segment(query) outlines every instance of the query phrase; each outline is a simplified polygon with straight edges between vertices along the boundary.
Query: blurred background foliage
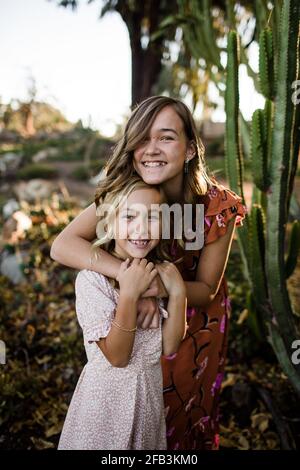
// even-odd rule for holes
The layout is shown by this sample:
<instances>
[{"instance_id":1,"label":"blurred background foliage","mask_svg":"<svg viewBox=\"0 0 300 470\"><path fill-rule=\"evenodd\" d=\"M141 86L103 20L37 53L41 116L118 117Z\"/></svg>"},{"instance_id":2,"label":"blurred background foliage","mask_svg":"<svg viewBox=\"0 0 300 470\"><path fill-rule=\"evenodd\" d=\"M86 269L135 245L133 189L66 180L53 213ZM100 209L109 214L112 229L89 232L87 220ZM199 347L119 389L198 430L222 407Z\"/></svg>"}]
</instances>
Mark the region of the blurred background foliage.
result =
<instances>
[{"instance_id":1,"label":"blurred background foliage","mask_svg":"<svg viewBox=\"0 0 300 470\"><path fill-rule=\"evenodd\" d=\"M75 272L52 261L49 256L52 240L82 209L92 202L96 183L103 167L122 131L121 125L113 138L108 138L81 122L69 123L60 110L37 100L35 79L31 77L27 101L13 100L9 103L0 102L0 220L2 228L0 243L0 339L6 343L7 365L0 365L0 449L44 449L56 447L69 402L78 378L86 359L74 307L74 286ZM197 120L198 130L205 144L207 165L218 180L229 187L225 164L225 124L211 121L212 112L224 102L226 82L227 38L229 30L235 28L241 38L241 63L245 65L256 89L260 91L258 74L251 65L251 46L258 46L260 32L270 20L275 1L163 1L110 0L99 2L100 18L112 11L118 12L128 28L132 58L132 106L148 95L164 93L190 101L194 112L200 104L201 118ZM299 399L279 364L262 327L250 313L252 308L251 287L247 278L238 242L235 236L226 272L232 306L228 358L221 398L221 434L220 447L224 449L290 449L300 447L300 428ZM247 207L252 205L253 175L251 164L251 123L238 113L244 160L243 190ZM300 258L287 282L287 287L295 315L300 315ZM300 168L296 172L290 218L287 222L287 241L291 233L293 220L300 220ZM73 0L50 0L62 7L77 8L80 2ZM201 22L206 25L202 32L195 26ZM199 6L203 14L197 16Z\"/></svg>"}]
</instances>

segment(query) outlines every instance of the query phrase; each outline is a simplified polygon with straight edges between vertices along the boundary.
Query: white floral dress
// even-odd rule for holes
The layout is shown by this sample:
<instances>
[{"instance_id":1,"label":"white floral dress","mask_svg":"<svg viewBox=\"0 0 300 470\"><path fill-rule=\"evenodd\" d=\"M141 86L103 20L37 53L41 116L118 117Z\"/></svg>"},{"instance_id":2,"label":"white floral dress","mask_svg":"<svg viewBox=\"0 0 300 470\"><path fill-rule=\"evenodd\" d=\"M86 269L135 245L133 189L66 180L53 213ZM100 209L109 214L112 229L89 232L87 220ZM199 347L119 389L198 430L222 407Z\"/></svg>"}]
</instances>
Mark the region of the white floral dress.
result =
<instances>
[{"instance_id":1,"label":"white floral dress","mask_svg":"<svg viewBox=\"0 0 300 470\"><path fill-rule=\"evenodd\" d=\"M95 342L109 334L119 295L103 275L89 270L83 270L78 273L75 284L76 298L76 310L79 323L83 331L84 343L88 360L80 376L69 407L58 446L59 450L67 449L94 450L134 449L157 450L166 449L166 435L163 398L162 374L160 361L162 350L162 319L169 315L159 301L160 317L160 327L156 329L137 329L131 360L126 368L119 368L112 366Z\"/></svg>"}]
</instances>

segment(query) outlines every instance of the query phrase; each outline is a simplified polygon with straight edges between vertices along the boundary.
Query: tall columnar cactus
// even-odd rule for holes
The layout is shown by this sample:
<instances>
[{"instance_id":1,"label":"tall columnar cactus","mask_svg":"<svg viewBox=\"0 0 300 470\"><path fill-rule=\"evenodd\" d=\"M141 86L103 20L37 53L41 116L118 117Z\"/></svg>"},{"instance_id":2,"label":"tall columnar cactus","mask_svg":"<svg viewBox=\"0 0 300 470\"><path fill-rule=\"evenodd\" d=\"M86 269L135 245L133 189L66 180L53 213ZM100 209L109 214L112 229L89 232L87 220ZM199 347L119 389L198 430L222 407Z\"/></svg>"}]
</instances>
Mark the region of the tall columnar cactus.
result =
<instances>
[{"instance_id":1,"label":"tall columnar cactus","mask_svg":"<svg viewBox=\"0 0 300 470\"><path fill-rule=\"evenodd\" d=\"M300 243L300 225L298 220L294 222L291 234L289 254L286 261L284 246L288 216L288 211L299 149L299 111L292 99L292 83L299 78L299 42L300 4L298 0L283 0L279 30L271 31L268 27L260 32L260 58L259 77L261 90L266 99L265 109L254 111L252 123L252 166L256 197L247 221L239 235L240 243L248 269L256 309L260 312L268 329L270 342L284 371L288 376L296 391L300 394L300 365L291 363L293 341L300 338L299 332L292 309L287 289L286 280L295 267ZM231 187L238 190L241 184L240 174L235 168L241 168L243 157L239 149L238 92L238 70L239 60L238 37L236 31L231 31L228 36L228 56L225 100L227 120L226 129L226 166ZM278 49L273 48L273 35L277 38Z\"/></svg>"},{"instance_id":2,"label":"tall columnar cactus","mask_svg":"<svg viewBox=\"0 0 300 470\"><path fill-rule=\"evenodd\" d=\"M251 285L251 292L247 298L251 324L258 338L261 323L265 330L282 367L300 396L300 366L291 362L293 341L300 338L288 294L286 282L296 266L300 243L300 224L298 220L293 223L289 243L289 252L285 260L285 247L286 229L299 151L300 106L292 102L293 82L300 79L299 46L300 0L255 0L252 4L256 17L256 33L259 37L259 75L252 69L235 28L235 0L226 0L226 10L224 21L229 31L227 35L227 65L225 70L220 59L222 48L213 27L212 0L177 0L179 9L178 22L182 27L184 41L194 58L204 60L207 70L221 93L225 83L226 139L226 170L230 187L243 197L243 156L242 147L249 149L248 129L239 112L239 64L244 63L256 87L266 98L264 109L254 111L251 128L251 161L253 180L252 209L237 232L246 274Z\"/></svg>"},{"instance_id":3,"label":"tall columnar cactus","mask_svg":"<svg viewBox=\"0 0 300 470\"><path fill-rule=\"evenodd\" d=\"M274 57L273 34L271 28L267 28L262 30L260 34L259 47L260 76L261 91L265 97L271 100L275 97L275 89L274 70L275 72L274 63Z\"/></svg>"}]
</instances>

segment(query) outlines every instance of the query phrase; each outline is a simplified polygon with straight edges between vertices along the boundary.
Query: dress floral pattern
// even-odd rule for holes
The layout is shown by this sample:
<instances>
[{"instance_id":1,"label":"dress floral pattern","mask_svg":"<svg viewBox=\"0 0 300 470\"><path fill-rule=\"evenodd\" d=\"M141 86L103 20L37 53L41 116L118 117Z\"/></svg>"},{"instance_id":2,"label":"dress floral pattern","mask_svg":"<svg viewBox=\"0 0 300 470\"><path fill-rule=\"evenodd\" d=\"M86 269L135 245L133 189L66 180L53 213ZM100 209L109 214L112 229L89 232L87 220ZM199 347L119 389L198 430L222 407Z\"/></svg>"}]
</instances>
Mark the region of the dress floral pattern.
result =
<instances>
[{"instance_id":1,"label":"dress floral pattern","mask_svg":"<svg viewBox=\"0 0 300 470\"><path fill-rule=\"evenodd\" d=\"M217 295L206 309L188 308L187 314L188 330L177 354L167 357L162 357L165 412L166 416L168 449L178 449L217 450L219 445L219 416L218 409L219 395L223 377L227 346L230 305L226 280L223 276ZM204 246L213 242L226 233L228 222L235 216L235 226L241 226L248 208L242 204L242 199L232 191L219 184L213 186L205 195L201 197L199 203L204 204L205 223L204 228ZM194 281L199 258L202 250L182 252L175 239L172 254L175 258L184 255L183 261L177 265L185 281Z\"/></svg>"},{"instance_id":2,"label":"dress floral pattern","mask_svg":"<svg viewBox=\"0 0 300 470\"><path fill-rule=\"evenodd\" d=\"M70 404L59 442L58 450L129 450L133 449L156 450L166 449L166 429L164 413L162 374L160 361L162 350L162 334L161 330L162 318L167 318L168 314L160 300L160 327L156 329L137 329L131 358L127 367L119 368L112 366L96 343L99 339L107 336L110 330L119 295L103 275L87 270L81 270L77 276L75 284L76 298L76 311L79 323L83 331L84 343L88 360L80 376Z\"/></svg>"}]
</instances>

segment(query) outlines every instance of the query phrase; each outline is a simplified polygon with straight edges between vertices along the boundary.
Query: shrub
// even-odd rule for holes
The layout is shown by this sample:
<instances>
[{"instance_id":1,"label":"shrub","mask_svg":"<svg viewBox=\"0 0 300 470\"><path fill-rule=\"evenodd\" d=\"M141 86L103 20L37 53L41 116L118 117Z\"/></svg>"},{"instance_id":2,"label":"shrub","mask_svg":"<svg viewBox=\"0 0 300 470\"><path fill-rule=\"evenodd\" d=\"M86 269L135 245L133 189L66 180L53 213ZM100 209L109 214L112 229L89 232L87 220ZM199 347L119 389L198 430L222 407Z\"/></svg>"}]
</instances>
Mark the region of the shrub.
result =
<instances>
[{"instance_id":1,"label":"shrub","mask_svg":"<svg viewBox=\"0 0 300 470\"><path fill-rule=\"evenodd\" d=\"M48 179L55 178L58 174L58 170L53 167L49 165L45 164L29 164L17 171L17 178L24 179L43 178Z\"/></svg>"}]
</instances>

